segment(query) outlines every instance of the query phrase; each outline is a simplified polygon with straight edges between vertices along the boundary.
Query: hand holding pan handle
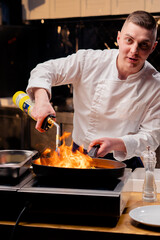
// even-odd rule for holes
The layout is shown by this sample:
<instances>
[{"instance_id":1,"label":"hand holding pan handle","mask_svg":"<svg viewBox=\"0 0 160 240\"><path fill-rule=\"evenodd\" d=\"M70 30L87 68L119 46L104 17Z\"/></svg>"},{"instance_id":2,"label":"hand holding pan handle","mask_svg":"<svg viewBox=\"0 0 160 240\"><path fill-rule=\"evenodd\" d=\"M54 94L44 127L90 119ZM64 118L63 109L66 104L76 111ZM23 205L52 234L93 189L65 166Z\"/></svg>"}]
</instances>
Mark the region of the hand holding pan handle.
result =
<instances>
[{"instance_id":1,"label":"hand holding pan handle","mask_svg":"<svg viewBox=\"0 0 160 240\"><path fill-rule=\"evenodd\" d=\"M95 144L97 145L94 145L88 153L88 154L91 158L95 158L97 155L98 149L100 148L100 144Z\"/></svg>"}]
</instances>

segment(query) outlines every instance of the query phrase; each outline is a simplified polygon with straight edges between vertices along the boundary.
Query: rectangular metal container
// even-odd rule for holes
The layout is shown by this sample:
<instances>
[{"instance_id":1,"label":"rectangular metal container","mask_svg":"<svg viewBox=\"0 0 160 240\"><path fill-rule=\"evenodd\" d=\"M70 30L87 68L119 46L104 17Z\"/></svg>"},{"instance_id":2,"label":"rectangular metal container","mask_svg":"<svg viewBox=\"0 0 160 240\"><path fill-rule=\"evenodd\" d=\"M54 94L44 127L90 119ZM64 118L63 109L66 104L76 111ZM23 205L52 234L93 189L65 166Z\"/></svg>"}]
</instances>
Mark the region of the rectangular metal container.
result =
<instances>
[{"instance_id":1,"label":"rectangular metal container","mask_svg":"<svg viewBox=\"0 0 160 240\"><path fill-rule=\"evenodd\" d=\"M31 164L32 158L38 154L38 152L37 151L21 150L0 150L0 178L11 178L15 179L18 178L30 168Z\"/></svg>"}]
</instances>

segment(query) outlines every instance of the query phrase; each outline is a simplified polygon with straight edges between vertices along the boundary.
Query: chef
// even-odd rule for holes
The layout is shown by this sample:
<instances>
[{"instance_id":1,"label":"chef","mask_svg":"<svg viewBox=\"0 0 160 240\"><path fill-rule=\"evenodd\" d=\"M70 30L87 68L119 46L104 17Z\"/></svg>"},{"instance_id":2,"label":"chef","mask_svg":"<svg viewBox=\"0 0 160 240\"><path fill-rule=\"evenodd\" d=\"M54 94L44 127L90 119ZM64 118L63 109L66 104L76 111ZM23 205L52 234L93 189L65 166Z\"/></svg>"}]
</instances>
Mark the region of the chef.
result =
<instances>
[{"instance_id":1,"label":"chef","mask_svg":"<svg viewBox=\"0 0 160 240\"><path fill-rule=\"evenodd\" d=\"M67 84L73 84L73 95L74 111L73 130L72 136L74 143L73 148L75 149L82 145L88 151L95 145L99 143L100 147L97 153L97 157L105 157L121 161L125 161L128 167L134 168L144 166L139 158L148 145L153 151L159 146L160 142L160 74L146 59L154 50L157 44L156 38L157 34L156 22L152 15L144 11L137 11L130 14L127 18L121 30L117 35L117 42L120 49L102 50L80 50L73 54L66 57L47 61L36 66L32 71L27 88L27 92L35 103L32 113L32 116L37 120L36 127L37 131L44 132L41 128L42 123L45 117L50 114L57 116L50 102L52 87Z\"/></svg>"}]
</instances>

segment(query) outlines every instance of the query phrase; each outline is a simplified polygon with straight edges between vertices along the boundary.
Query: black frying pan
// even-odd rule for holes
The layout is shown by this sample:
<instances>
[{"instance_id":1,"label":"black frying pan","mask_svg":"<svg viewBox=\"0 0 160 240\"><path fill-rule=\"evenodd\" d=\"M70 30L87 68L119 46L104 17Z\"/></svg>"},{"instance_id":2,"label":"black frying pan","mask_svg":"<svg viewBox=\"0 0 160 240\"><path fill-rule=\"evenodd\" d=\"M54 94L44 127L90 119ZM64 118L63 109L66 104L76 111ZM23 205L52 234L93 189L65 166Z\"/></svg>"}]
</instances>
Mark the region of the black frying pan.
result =
<instances>
[{"instance_id":1,"label":"black frying pan","mask_svg":"<svg viewBox=\"0 0 160 240\"><path fill-rule=\"evenodd\" d=\"M33 160L32 163L34 173L39 177L53 178L57 179L62 177L67 179L68 178L85 178L83 177L91 178L95 177L97 178L101 177L102 178L119 178L123 176L126 165L125 163L112 160L104 159L94 158L95 164L95 168L88 168L84 169L76 168L72 168L56 167L52 166L40 165L35 163L36 160Z\"/></svg>"},{"instance_id":2,"label":"black frying pan","mask_svg":"<svg viewBox=\"0 0 160 240\"><path fill-rule=\"evenodd\" d=\"M98 178L105 179L107 178L112 179L116 179L121 177L124 175L124 171L126 167L125 163L113 160L98 158L92 158L94 163L94 165L93 163L94 168L88 168L84 169L76 168L70 168L58 167L42 165L36 164L36 160L32 161L33 170L37 177L44 178L55 179L59 179L63 177L63 179L67 180L84 179L91 179ZM88 155L92 157L97 154L96 153L99 147L95 146L97 147L92 148Z\"/></svg>"}]
</instances>

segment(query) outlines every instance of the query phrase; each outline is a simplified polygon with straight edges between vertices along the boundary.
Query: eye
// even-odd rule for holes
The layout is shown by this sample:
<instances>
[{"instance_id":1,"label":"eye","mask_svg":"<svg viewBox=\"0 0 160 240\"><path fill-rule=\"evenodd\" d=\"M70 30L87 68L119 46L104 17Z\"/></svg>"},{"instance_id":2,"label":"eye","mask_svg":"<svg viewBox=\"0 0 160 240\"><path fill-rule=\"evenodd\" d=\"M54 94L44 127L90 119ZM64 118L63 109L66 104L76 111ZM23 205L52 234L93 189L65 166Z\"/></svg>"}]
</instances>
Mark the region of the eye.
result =
<instances>
[{"instance_id":1,"label":"eye","mask_svg":"<svg viewBox=\"0 0 160 240\"><path fill-rule=\"evenodd\" d=\"M143 50L147 50L151 47L150 46L148 42L143 42L139 44L139 47Z\"/></svg>"},{"instance_id":2,"label":"eye","mask_svg":"<svg viewBox=\"0 0 160 240\"><path fill-rule=\"evenodd\" d=\"M127 44L130 44L134 41L130 38L125 38L125 40Z\"/></svg>"}]
</instances>

